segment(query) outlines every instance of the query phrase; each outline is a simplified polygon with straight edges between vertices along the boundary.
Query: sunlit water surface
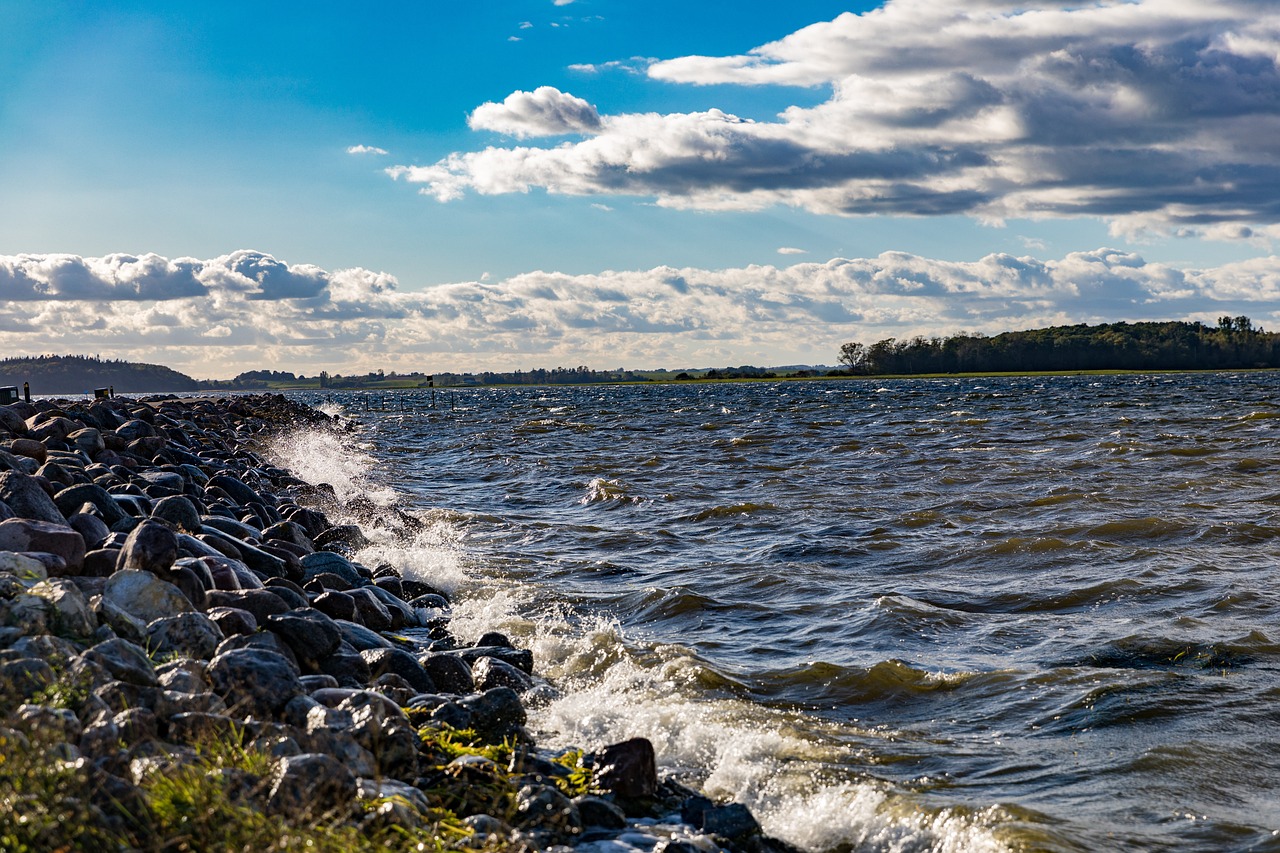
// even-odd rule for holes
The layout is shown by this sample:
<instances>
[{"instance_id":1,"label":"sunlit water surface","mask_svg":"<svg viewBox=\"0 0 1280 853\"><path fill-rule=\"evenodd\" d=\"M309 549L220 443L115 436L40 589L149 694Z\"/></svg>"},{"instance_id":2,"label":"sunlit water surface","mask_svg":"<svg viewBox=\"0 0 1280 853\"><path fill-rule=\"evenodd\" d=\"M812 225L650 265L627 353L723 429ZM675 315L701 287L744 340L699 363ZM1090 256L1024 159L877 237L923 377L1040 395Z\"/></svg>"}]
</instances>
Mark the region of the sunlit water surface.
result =
<instances>
[{"instance_id":1,"label":"sunlit water surface","mask_svg":"<svg viewBox=\"0 0 1280 853\"><path fill-rule=\"evenodd\" d=\"M438 390L430 391L301 395L364 424L345 447L329 436L301 434L277 447L277 455L311 479L409 508L431 523L413 542L384 536L365 558L393 562L455 591L454 629L465 637L499 627L535 649L541 673L556 687L531 703L540 743L591 748L640 734L653 740L665 769L717 796L749 803L770 833L812 850L1280 850L1280 374L1234 374Z\"/></svg>"}]
</instances>

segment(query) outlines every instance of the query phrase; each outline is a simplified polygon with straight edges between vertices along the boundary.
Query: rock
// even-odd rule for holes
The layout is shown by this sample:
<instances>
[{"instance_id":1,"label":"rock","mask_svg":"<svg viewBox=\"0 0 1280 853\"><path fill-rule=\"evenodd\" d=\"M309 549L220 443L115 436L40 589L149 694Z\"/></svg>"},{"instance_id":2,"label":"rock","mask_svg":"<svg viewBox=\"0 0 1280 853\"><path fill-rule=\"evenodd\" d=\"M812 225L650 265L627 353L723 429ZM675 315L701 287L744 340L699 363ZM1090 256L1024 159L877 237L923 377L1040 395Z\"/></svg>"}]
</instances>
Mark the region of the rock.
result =
<instances>
[{"instance_id":1,"label":"rock","mask_svg":"<svg viewBox=\"0 0 1280 853\"><path fill-rule=\"evenodd\" d=\"M576 807L585 827L598 827L608 829L624 829L627 825L626 815L622 810L612 803L600 797L588 795L584 795L574 798L573 802Z\"/></svg>"},{"instance_id":2,"label":"rock","mask_svg":"<svg viewBox=\"0 0 1280 853\"><path fill-rule=\"evenodd\" d=\"M52 606L50 626L56 634L67 637L78 638L88 638L98 628L98 622L88 602L76 584L64 578L55 578L38 583L30 589L30 593L49 601Z\"/></svg>"},{"instance_id":3,"label":"rock","mask_svg":"<svg viewBox=\"0 0 1280 853\"><path fill-rule=\"evenodd\" d=\"M48 574L42 561L28 554L18 553L11 551L0 551L0 573L11 574L19 580L28 583L35 583L47 579Z\"/></svg>"},{"instance_id":4,"label":"rock","mask_svg":"<svg viewBox=\"0 0 1280 853\"><path fill-rule=\"evenodd\" d=\"M212 487L220 488L240 506L246 507L252 504L263 502L263 498L256 492L239 479L228 474L221 474L210 478L208 485Z\"/></svg>"},{"instance_id":5,"label":"rock","mask_svg":"<svg viewBox=\"0 0 1280 853\"><path fill-rule=\"evenodd\" d=\"M350 590L347 594L351 597L356 607L358 620L372 630L377 631L387 631L393 629L393 622L391 614L378 597L373 593L371 589L365 587Z\"/></svg>"},{"instance_id":6,"label":"rock","mask_svg":"<svg viewBox=\"0 0 1280 853\"><path fill-rule=\"evenodd\" d=\"M228 714L194 711L176 713L167 719L167 739L175 743L200 747L217 742L234 741L243 723Z\"/></svg>"},{"instance_id":7,"label":"rock","mask_svg":"<svg viewBox=\"0 0 1280 853\"><path fill-rule=\"evenodd\" d=\"M303 580L304 584L318 575L324 573L329 573L337 575L352 588L362 586L364 579L349 560L335 553L326 551L317 551L302 558L301 562L304 570Z\"/></svg>"},{"instance_id":8,"label":"rock","mask_svg":"<svg viewBox=\"0 0 1280 853\"><path fill-rule=\"evenodd\" d=\"M417 619L415 611L402 600L375 584L368 584L361 589L365 592L377 598L389 614L391 621L391 629L396 630L408 626L417 626Z\"/></svg>"},{"instance_id":9,"label":"rock","mask_svg":"<svg viewBox=\"0 0 1280 853\"><path fill-rule=\"evenodd\" d=\"M114 573L118 557L119 549L101 548L86 552L84 564L81 570L82 574L89 577L97 577L104 578Z\"/></svg>"},{"instance_id":10,"label":"rock","mask_svg":"<svg viewBox=\"0 0 1280 853\"><path fill-rule=\"evenodd\" d=\"M116 572L107 579L103 592L103 599L146 625L155 620L194 610L189 599L174 585L157 577L150 572L131 569Z\"/></svg>"},{"instance_id":11,"label":"rock","mask_svg":"<svg viewBox=\"0 0 1280 853\"><path fill-rule=\"evenodd\" d=\"M178 558L178 545L173 531L163 524L147 518L128 535L118 559L117 570L144 570L163 577Z\"/></svg>"},{"instance_id":12,"label":"rock","mask_svg":"<svg viewBox=\"0 0 1280 853\"><path fill-rule=\"evenodd\" d=\"M404 679L412 689L419 693L434 693L437 689L435 684L423 667L413 655L401 649L391 648L363 650L360 654L368 665L374 678L390 672Z\"/></svg>"},{"instance_id":13,"label":"rock","mask_svg":"<svg viewBox=\"0 0 1280 853\"><path fill-rule=\"evenodd\" d=\"M277 762L273 772L268 800L268 809L273 813L294 820L318 821L323 819L346 818L358 793L356 778L345 765L330 755L309 753L284 758Z\"/></svg>"},{"instance_id":14,"label":"rock","mask_svg":"<svg viewBox=\"0 0 1280 853\"><path fill-rule=\"evenodd\" d=\"M0 426L17 436L24 436L27 432L28 428L25 422L25 418L30 416L20 414L10 405L0 406Z\"/></svg>"},{"instance_id":15,"label":"rock","mask_svg":"<svg viewBox=\"0 0 1280 853\"><path fill-rule=\"evenodd\" d=\"M109 528L99 516L80 512L72 514L68 519L69 526L80 534L87 552L97 549L112 535Z\"/></svg>"},{"instance_id":16,"label":"rock","mask_svg":"<svg viewBox=\"0 0 1280 853\"><path fill-rule=\"evenodd\" d=\"M463 659L453 653L431 653L420 658L421 663L438 690L453 694L468 694L476 690L471 669Z\"/></svg>"},{"instance_id":17,"label":"rock","mask_svg":"<svg viewBox=\"0 0 1280 853\"><path fill-rule=\"evenodd\" d=\"M34 459L42 465L47 461L47 447L42 442L24 438L17 438L10 442L9 449L13 454Z\"/></svg>"},{"instance_id":18,"label":"rock","mask_svg":"<svg viewBox=\"0 0 1280 853\"><path fill-rule=\"evenodd\" d=\"M357 623L343 620L335 619L335 623L343 634L343 639L356 650L361 651L378 648L394 648L393 644L377 633Z\"/></svg>"},{"instance_id":19,"label":"rock","mask_svg":"<svg viewBox=\"0 0 1280 853\"><path fill-rule=\"evenodd\" d=\"M284 657L273 652L259 649L236 649L218 654L209 664L208 676L213 689L224 698L229 708L238 713L249 714L261 719L273 718L295 696L304 692L297 673Z\"/></svg>"},{"instance_id":20,"label":"rock","mask_svg":"<svg viewBox=\"0 0 1280 853\"><path fill-rule=\"evenodd\" d=\"M132 419L127 421L115 429L115 434L123 439L127 443L143 437L148 437L154 435L154 430L149 424L142 420L138 419Z\"/></svg>"},{"instance_id":21,"label":"rock","mask_svg":"<svg viewBox=\"0 0 1280 853\"><path fill-rule=\"evenodd\" d=\"M292 649L277 634L267 631L260 631L252 634L240 634L228 636L218 647L215 652L215 656L234 650L243 649L266 651L276 654L285 659L296 673L301 674L301 668Z\"/></svg>"},{"instance_id":22,"label":"rock","mask_svg":"<svg viewBox=\"0 0 1280 853\"><path fill-rule=\"evenodd\" d=\"M96 508L104 523L109 527L123 520L129 515L109 492L101 486L93 483L70 486L57 492L53 500L60 511L67 516L77 511L87 502Z\"/></svg>"},{"instance_id":23,"label":"rock","mask_svg":"<svg viewBox=\"0 0 1280 853\"><path fill-rule=\"evenodd\" d=\"M91 459L95 458L97 454L106 449L101 432L92 426L70 432L65 439Z\"/></svg>"},{"instance_id":24,"label":"rock","mask_svg":"<svg viewBox=\"0 0 1280 853\"><path fill-rule=\"evenodd\" d=\"M198 612L189 612L158 619L147 625L148 648L153 654L168 655L176 654L206 660L212 657L225 636L218 625L206 615Z\"/></svg>"},{"instance_id":25,"label":"rock","mask_svg":"<svg viewBox=\"0 0 1280 853\"><path fill-rule=\"evenodd\" d=\"M54 683L56 676L53 670L45 661L32 658L0 659L0 709L8 709L28 700Z\"/></svg>"},{"instance_id":26,"label":"rock","mask_svg":"<svg viewBox=\"0 0 1280 853\"><path fill-rule=\"evenodd\" d=\"M472 667L472 675L476 688L483 691L496 687L508 687L521 694L534 686L533 678L521 670L503 661L493 657L480 657Z\"/></svg>"},{"instance_id":27,"label":"rock","mask_svg":"<svg viewBox=\"0 0 1280 853\"><path fill-rule=\"evenodd\" d=\"M355 602L351 597L340 591L326 591L316 596L311 602L313 607L336 620L352 621L356 616Z\"/></svg>"},{"instance_id":28,"label":"rock","mask_svg":"<svg viewBox=\"0 0 1280 853\"><path fill-rule=\"evenodd\" d=\"M219 628L225 637L244 634L254 634L258 628L258 623L253 614L240 608L220 606L210 608L206 614Z\"/></svg>"},{"instance_id":29,"label":"rock","mask_svg":"<svg viewBox=\"0 0 1280 853\"><path fill-rule=\"evenodd\" d=\"M531 675L533 671L533 660L532 651L525 649L517 649L501 646L479 646L457 650L457 654L473 666L482 657L491 657L505 662Z\"/></svg>"},{"instance_id":30,"label":"rock","mask_svg":"<svg viewBox=\"0 0 1280 853\"><path fill-rule=\"evenodd\" d=\"M50 629L50 623L54 617L53 605L44 598L26 593L21 593L8 600L0 600L0 624L26 635L39 635L47 633Z\"/></svg>"},{"instance_id":31,"label":"rock","mask_svg":"<svg viewBox=\"0 0 1280 853\"><path fill-rule=\"evenodd\" d=\"M572 836L580 833L583 826L581 817L571 800L551 785L530 784L521 787L516 796L516 823L520 828L549 830L560 836Z\"/></svg>"},{"instance_id":32,"label":"rock","mask_svg":"<svg viewBox=\"0 0 1280 853\"><path fill-rule=\"evenodd\" d=\"M477 647L490 647L515 648L509 638L500 632L490 631L485 633L473 644Z\"/></svg>"},{"instance_id":33,"label":"rock","mask_svg":"<svg viewBox=\"0 0 1280 853\"><path fill-rule=\"evenodd\" d=\"M113 717L112 721L125 745L131 745L146 741L155 740L158 736L159 727L157 716L153 711L147 708L128 708L118 713Z\"/></svg>"},{"instance_id":34,"label":"rock","mask_svg":"<svg viewBox=\"0 0 1280 853\"><path fill-rule=\"evenodd\" d=\"M352 721L348 729L359 743L373 755L380 774L400 778L411 778L416 773L418 739L414 729L401 709L377 694L369 691L357 691L340 703L336 710L349 713Z\"/></svg>"},{"instance_id":35,"label":"rock","mask_svg":"<svg viewBox=\"0 0 1280 853\"><path fill-rule=\"evenodd\" d=\"M262 540L279 540L301 548L307 553L315 552L315 546L301 525L288 521L284 521L269 526L262 531Z\"/></svg>"},{"instance_id":36,"label":"rock","mask_svg":"<svg viewBox=\"0 0 1280 853\"><path fill-rule=\"evenodd\" d=\"M285 578L269 578L264 586L267 591L282 599L290 611L302 608L312 609L305 595L295 590Z\"/></svg>"},{"instance_id":37,"label":"rock","mask_svg":"<svg viewBox=\"0 0 1280 853\"><path fill-rule=\"evenodd\" d=\"M457 704L472 714L472 726L480 736L491 742L495 742L511 736L524 737L523 727L526 720L526 712L515 691L504 687L500 687L459 699Z\"/></svg>"},{"instance_id":38,"label":"rock","mask_svg":"<svg viewBox=\"0 0 1280 853\"><path fill-rule=\"evenodd\" d=\"M232 607L248 611L253 615L259 626L266 625L269 616L286 613L289 608L283 600L266 589L245 589L236 591L211 590L206 594L207 607Z\"/></svg>"},{"instance_id":39,"label":"rock","mask_svg":"<svg viewBox=\"0 0 1280 853\"><path fill-rule=\"evenodd\" d=\"M18 516L23 519L40 521L56 525L65 525L65 518L49 495L36 478L18 471L6 471L0 474L0 499Z\"/></svg>"},{"instance_id":40,"label":"rock","mask_svg":"<svg viewBox=\"0 0 1280 853\"><path fill-rule=\"evenodd\" d=\"M596 755L595 782L600 789L631 799L651 797L657 792L658 784L655 753L651 742L644 738L637 738L607 746Z\"/></svg>"},{"instance_id":41,"label":"rock","mask_svg":"<svg viewBox=\"0 0 1280 853\"><path fill-rule=\"evenodd\" d=\"M181 495L161 497L154 505L152 511L152 516L168 521L177 528L190 534L197 534L203 531L199 513L193 503L188 498Z\"/></svg>"},{"instance_id":42,"label":"rock","mask_svg":"<svg viewBox=\"0 0 1280 853\"><path fill-rule=\"evenodd\" d=\"M761 827L747 807L739 802L709 808L702 814L701 829L707 833L734 841L739 841L761 833Z\"/></svg>"},{"instance_id":43,"label":"rock","mask_svg":"<svg viewBox=\"0 0 1280 853\"><path fill-rule=\"evenodd\" d=\"M302 668L310 673L316 671L322 659L336 651L342 641L342 632L331 618L312 608L268 616L264 627L278 634L294 652Z\"/></svg>"},{"instance_id":44,"label":"rock","mask_svg":"<svg viewBox=\"0 0 1280 853\"><path fill-rule=\"evenodd\" d=\"M55 554L64 560L69 573L76 573L83 567L86 550L83 537L58 516L60 520L55 523L29 518L12 518L0 522L0 551L31 552L43 552Z\"/></svg>"},{"instance_id":45,"label":"rock","mask_svg":"<svg viewBox=\"0 0 1280 853\"><path fill-rule=\"evenodd\" d=\"M142 648L126 640L118 638L96 644L83 652L76 661L106 672L113 678L131 685L154 687L159 684L150 660Z\"/></svg>"},{"instance_id":46,"label":"rock","mask_svg":"<svg viewBox=\"0 0 1280 853\"><path fill-rule=\"evenodd\" d=\"M315 546L319 549L327 549L334 546L347 546L354 550L358 550L367 547L370 543L358 526L350 524L335 526L327 529L314 539Z\"/></svg>"},{"instance_id":47,"label":"rock","mask_svg":"<svg viewBox=\"0 0 1280 853\"><path fill-rule=\"evenodd\" d=\"M368 665L357 651L344 641L339 649L319 662L320 673L334 676L343 687L362 688L369 683L372 676Z\"/></svg>"}]
</instances>

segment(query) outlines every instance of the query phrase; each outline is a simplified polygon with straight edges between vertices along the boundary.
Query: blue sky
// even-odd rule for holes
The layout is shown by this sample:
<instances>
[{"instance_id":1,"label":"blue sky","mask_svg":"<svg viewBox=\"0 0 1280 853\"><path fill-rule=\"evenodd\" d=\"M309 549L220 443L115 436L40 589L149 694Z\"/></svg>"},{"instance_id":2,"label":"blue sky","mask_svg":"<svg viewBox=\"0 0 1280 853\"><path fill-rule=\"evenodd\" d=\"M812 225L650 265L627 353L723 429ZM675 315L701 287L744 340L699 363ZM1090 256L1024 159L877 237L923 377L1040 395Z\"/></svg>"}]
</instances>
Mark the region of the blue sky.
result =
<instances>
[{"instance_id":1,"label":"blue sky","mask_svg":"<svg viewBox=\"0 0 1280 853\"><path fill-rule=\"evenodd\" d=\"M630 368L833 362L840 342L1121 319L1198 318L1245 312L1270 329L1280 314L1280 266L1273 257L1280 144L1280 12L1261 0L1099 2L1081 8L999 2L707 3L523 0L475 5L0 1L0 346L8 353L85 352L166 363L200 376L228 376L245 369L505 369L576 364Z\"/></svg>"}]
</instances>

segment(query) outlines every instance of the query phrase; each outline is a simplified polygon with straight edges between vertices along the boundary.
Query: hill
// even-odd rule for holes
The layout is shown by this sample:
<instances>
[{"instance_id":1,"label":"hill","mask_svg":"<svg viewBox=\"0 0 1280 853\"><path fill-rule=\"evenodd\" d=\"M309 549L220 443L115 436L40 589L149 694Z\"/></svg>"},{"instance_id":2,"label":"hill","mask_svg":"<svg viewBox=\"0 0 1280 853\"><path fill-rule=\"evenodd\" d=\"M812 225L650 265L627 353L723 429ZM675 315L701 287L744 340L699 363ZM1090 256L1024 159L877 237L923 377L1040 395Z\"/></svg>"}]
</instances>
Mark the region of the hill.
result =
<instances>
[{"instance_id":1,"label":"hill","mask_svg":"<svg viewBox=\"0 0 1280 853\"><path fill-rule=\"evenodd\" d=\"M43 395L87 393L96 388L113 387L116 393L154 393L198 390L199 384L191 377L161 365L120 361L104 361L94 357L70 355L46 355L34 357L6 358L0 361L0 386L22 386L24 382L30 383L31 394Z\"/></svg>"}]
</instances>

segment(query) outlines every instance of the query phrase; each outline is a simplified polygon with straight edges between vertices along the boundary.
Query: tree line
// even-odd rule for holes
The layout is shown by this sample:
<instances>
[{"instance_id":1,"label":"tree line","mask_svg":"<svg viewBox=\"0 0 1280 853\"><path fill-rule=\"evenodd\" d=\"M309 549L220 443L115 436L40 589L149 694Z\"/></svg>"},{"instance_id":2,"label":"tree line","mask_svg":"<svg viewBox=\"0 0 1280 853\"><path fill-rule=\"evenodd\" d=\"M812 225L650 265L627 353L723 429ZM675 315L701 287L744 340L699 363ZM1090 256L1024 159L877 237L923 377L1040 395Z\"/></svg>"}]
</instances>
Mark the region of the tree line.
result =
<instances>
[{"instance_id":1,"label":"tree line","mask_svg":"<svg viewBox=\"0 0 1280 853\"><path fill-rule=\"evenodd\" d=\"M847 375L921 374L977 372L1105 370L1200 370L1280 367L1280 335L1255 327L1248 316L1221 317L1213 327L1199 322L1171 321L1059 326L987 336L964 332L948 337L917 337L902 341L890 338L868 345L853 341L842 346L838 357Z\"/></svg>"}]
</instances>

